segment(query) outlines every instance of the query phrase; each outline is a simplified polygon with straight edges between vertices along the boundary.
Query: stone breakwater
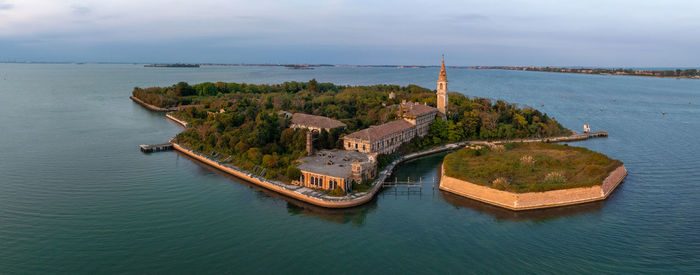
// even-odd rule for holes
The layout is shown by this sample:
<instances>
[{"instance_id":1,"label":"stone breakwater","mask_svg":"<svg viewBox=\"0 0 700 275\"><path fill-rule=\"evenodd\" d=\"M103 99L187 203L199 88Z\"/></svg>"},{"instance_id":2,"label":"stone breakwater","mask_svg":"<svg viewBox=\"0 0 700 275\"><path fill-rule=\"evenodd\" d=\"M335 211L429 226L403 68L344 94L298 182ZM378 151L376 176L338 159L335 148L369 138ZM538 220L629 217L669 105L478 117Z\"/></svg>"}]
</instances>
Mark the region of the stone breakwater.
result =
<instances>
[{"instance_id":1,"label":"stone breakwater","mask_svg":"<svg viewBox=\"0 0 700 275\"><path fill-rule=\"evenodd\" d=\"M329 196L322 192L305 187L288 184L282 182L266 179L233 166L216 161L176 143L172 143L174 149L215 168L257 185L301 201L328 208L347 208L361 205L370 201L380 190L383 183L397 165L405 161L444 151L453 150L465 145L466 142L462 143L446 145L429 150L406 155L396 160L387 166L384 170L379 173L379 176L373 183L372 189L366 192L354 193L346 196L340 197Z\"/></svg>"},{"instance_id":2,"label":"stone breakwater","mask_svg":"<svg viewBox=\"0 0 700 275\"><path fill-rule=\"evenodd\" d=\"M526 210L546 208L578 204L606 199L623 180L627 176L627 171L623 165L617 168L606 177L602 184L590 187L585 187L556 190L542 192L514 193L499 190L444 175L444 163L443 165L440 185L439 189L445 191L493 205L513 210Z\"/></svg>"}]
</instances>

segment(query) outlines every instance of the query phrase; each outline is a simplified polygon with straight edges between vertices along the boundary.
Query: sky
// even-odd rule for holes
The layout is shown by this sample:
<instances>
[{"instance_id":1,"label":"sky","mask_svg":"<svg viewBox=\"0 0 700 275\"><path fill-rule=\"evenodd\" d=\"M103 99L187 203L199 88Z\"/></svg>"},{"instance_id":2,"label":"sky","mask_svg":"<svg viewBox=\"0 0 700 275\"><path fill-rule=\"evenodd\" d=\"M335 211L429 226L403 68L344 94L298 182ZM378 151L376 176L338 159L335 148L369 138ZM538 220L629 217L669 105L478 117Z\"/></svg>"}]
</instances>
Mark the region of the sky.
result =
<instances>
[{"instance_id":1,"label":"sky","mask_svg":"<svg viewBox=\"0 0 700 275\"><path fill-rule=\"evenodd\" d=\"M330 0L326 1L211 0L0 0L0 61L83 62L297 63L435 65L443 53L449 65L598 66L613 67L698 67L700 63L700 1L611 1L555 1L551 0L457 1Z\"/></svg>"}]
</instances>

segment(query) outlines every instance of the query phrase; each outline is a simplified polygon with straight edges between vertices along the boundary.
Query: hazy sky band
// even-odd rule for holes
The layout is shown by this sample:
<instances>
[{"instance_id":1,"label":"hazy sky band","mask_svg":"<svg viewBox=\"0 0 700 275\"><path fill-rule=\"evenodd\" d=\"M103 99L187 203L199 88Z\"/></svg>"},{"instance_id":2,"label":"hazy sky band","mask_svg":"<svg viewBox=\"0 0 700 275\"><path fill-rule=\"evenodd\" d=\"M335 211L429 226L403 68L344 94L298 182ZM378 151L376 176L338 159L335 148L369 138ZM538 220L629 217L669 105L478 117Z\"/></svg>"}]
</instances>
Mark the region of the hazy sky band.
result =
<instances>
[{"instance_id":1,"label":"hazy sky band","mask_svg":"<svg viewBox=\"0 0 700 275\"><path fill-rule=\"evenodd\" d=\"M77 1L0 0L0 61L91 61L114 62L317 63L368 64L406 64L433 65L443 52L452 65L571 65L594 66L698 66L700 62L700 1L397 1L222 1L214 0L180 1L163 0Z\"/></svg>"}]
</instances>

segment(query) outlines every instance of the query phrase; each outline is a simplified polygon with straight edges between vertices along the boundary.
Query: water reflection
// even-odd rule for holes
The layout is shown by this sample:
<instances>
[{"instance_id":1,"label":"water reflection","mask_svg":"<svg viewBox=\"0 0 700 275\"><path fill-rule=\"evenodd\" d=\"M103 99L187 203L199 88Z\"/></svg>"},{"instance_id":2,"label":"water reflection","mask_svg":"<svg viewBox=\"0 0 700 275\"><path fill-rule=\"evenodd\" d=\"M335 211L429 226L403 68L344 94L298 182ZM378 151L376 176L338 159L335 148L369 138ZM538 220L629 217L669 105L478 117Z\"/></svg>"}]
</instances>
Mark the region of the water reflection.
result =
<instances>
[{"instance_id":1,"label":"water reflection","mask_svg":"<svg viewBox=\"0 0 700 275\"><path fill-rule=\"evenodd\" d=\"M332 209L320 207L311 204L296 200L292 201L288 201L287 206L288 213L295 215L301 214L312 217L319 218L326 221L334 222L344 224L350 223L356 226L362 226L368 214L374 211L377 207L377 200L376 198L365 204L357 207L342 209Z\"/></svg>"},{"instance_id":2,"label":"water reflection","mask_svg":"<svg viewBox=\"0 0 700 275\"><path fill-rule=\"evenodd\" d=\"M458 208L467 208L491 215L501 220L522 221L542 221L588 213L599 212L603 207L606 201L600 201L592 202L576 205L534 210L514 211L495 206L444 191L440 191L443 200Z\"/></svg>"}]
</instances>

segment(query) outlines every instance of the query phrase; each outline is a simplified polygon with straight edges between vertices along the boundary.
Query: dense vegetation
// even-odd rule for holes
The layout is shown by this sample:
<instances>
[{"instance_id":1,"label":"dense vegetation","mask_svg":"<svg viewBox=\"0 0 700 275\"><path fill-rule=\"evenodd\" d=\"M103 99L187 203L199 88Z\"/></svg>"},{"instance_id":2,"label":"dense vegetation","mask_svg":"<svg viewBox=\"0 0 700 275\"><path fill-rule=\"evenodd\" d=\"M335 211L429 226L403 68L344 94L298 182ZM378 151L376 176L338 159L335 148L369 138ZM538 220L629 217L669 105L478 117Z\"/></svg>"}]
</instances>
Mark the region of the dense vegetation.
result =
<instances>
[{"instance_id":1,"label":"dense vegetation","mask_svg":"<svg viewBox=\"0 0 700 275\"><path fill-rule=\"evenodd\" d=\"M504 145L488 146L472 146L447 155L444 161L445 175L460 179L476 184L517 193L542 191L600 185L610 172L623 164L619 161L611 159L604 155L584 148L563 145L543 143L508 143Z\"/></svg>"},{"instance_id":2,"label":"dense vegetation","mask_svg":"<svg viewBox=\"0 0 700 275\"><path fill-rule=\"evenodd\" d=\"M348 129L336 129L330 132L323 131L317 136L314 144L315 148L342 148L342 141L338 140L345 134L389 121L397 118L395 110L387 107L399 103L403 100L426 103L432 106L437 105L434 91L413 85L402 87L394 85L354 86L341 86L312 80L308 82L288 82L272 85L261 85L217 82L192 85L182 82L169 87L135 88L132 94L147 103L161 107L169 107L198 104L173 114L189 122L190 127L176 137L178 142L210 156L250 171L265 171L265 177L283 180L298 178L298 171L293 168L294 161L304 154L305 144L305 131L288 129L289 121L279 111L299 112L330 117L348 124ZM519 108L513 104L481 98L473 98L451 92L448 121L436 120L431 126L430 133L425 137L416 139L402 148L403 151L413 151L436 145L470 139L502 139L567 135L569 131L552 118L532 108ZM389 99L389 92L395 92L396 99Z\"/></svg>"}]
</instances>

